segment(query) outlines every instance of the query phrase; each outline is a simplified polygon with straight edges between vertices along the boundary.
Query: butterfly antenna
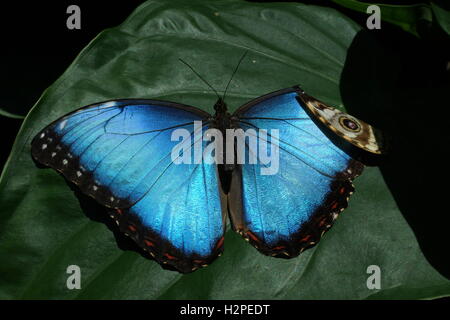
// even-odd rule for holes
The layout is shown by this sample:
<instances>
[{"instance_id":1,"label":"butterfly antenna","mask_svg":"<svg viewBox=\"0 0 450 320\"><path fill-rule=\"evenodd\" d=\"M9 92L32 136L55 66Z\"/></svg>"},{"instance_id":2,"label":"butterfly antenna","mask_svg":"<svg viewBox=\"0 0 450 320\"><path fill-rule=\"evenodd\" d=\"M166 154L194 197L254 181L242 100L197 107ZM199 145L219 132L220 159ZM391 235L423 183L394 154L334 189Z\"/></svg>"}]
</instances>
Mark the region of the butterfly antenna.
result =
<instances>
[{"instance_id":1,"label":"butterfly antenna","mask_svg":"<svg viewBox=\"0 0 450 320\"><path fill-rule=\"evenodd\" d=\"M219 99L221 99L220 95L218 93L203 77L198 73L186 62L180 58L179 57L179 61L186 65L197 77L201 80L216 94Z\"/></svg>"},{"instance_id":2,"label":"butterfly antenna","mask_svg":"<svg viewBox=\"0 0 450 320\"><path fill-rule=\"evenodd\" d=\"M230 78L225 89L223 96L222 95L222 100L224 100L228 89L234 76L238 70L239 67L241 63L247 54L248 52L248 50L246 50L241 57Z\"/></svg>"}]
</instances>

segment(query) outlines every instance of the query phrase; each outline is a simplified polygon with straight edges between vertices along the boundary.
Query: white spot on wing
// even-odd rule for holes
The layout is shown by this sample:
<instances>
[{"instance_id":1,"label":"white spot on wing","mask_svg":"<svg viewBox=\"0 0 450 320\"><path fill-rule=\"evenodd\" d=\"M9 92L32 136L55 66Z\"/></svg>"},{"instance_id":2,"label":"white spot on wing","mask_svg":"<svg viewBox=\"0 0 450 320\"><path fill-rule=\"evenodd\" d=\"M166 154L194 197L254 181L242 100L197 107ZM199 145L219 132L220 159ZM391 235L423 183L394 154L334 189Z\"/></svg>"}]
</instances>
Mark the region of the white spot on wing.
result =
<instances>
[{"instance_id":1,"label":"white spot on wing","mask_svg":"<svg viewBox=\"0 0 450 320\"><path fill-rule=\"evenodd\" d=\"M47 148L47 144L43 144L42 146L42 150L45 150Z\"/></svg>"},{"instance_id":2,"label":"white spot on wing","mask_svg":"<svg viewBox=\"0 0 450 320\"><path fill-rule=\"evenodd\" d=\"M117 106L115 105L119 104L115 101L110 101L108 102L107 102L103 104L102 104L99 106L101 109L111 107Z\"/></svg>"},{"instance_id":3,"label":"white spot on wing","mask_svg":"<svg viewBox=\"0 0 450 320\"><path fill-rule=\"evenodd\" d=\"M63 159L62 163L64 164L62 165L67 165L68 161L67 159Z\"/></svg>"},{"instance_id":4,"label":"white spot on wing","mask_svg":"<svg viewBox=\"0 0 450 320\"><path fill-rule=\"evenodd\" d=\"M45 135L45 133L41 133L40 138L42 139Z\"/></svg>"},{"instance_id":5,"label":"white spot on wing","mask_svg":"<svg viewBox=\"0 0 450 320\"><path fill-rule=\"evenodd\" d=\"M79 171L76 172L77 176L78 177L79 177L83 174Z\"/></svg>"},{"instance_id":6,"label":"white spot on wing","mask_svg":"<svg viewBox=\"0 0 450 320\"><path fill-rule=\"evenodd\" d=\"M61 122L59 126L59 127L61 130L64 129L65 125L66 127L67 121L68 120L65 120Z\"/></svg>"},{"instance_id":7,"label":"white spot on wing","mask_svg":"<svg viewBox=\"0 0 450 320\"><path fill-rule=\"evenodd\" d=\"M56 152L53 152L51 155L52 159L56 154Z\"/></svg>"}]
</instances>

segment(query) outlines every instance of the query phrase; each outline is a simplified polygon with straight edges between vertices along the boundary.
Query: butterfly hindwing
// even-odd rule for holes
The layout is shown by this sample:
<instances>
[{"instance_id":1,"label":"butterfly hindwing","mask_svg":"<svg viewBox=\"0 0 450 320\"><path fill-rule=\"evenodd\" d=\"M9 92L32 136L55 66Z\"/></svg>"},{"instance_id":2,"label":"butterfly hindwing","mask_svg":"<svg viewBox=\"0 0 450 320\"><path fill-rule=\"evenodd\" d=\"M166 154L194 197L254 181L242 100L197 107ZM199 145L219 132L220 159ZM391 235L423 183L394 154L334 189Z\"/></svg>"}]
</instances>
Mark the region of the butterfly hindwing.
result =
<instances>
[{"instance_id":1,"label":"butterfly hindwing","mask_svg":"<svg viewBox=\"0 0 450 320\"><path fill-rule=\"evenodd\" d=\"M354 190L352 180L362 172L363 165L349 156L333 144L317 126L297 100L300 91L294 88L280 91L257 99L238 109L235 115L239 120L239 126L244 130L254 129L258 134L260 129L267 129L267 138L259 136L256 149L249 142L245 147L248 154L258 154L259 161L255 164L245 163L238 167L233 176L229 199L233 228L264 254L275 256L296 256L306 248L318 242L322 234L329 229L340 212L347 207L347 200ZM268 142L279 144L279 164L263 162L260 157L259 150L264 139ZM276 171L262 174L263 168Z\"/></svg>"},{"instance_id":2,"label":"butterfly hindwing","mask_svg":"<svg viewBox=\"0 0 450 320\"><path fill-rule=\"evenodd\" d=\"M170 153L180 141L171 141L171 135L174 129L184 129L190 139L181 143L194 145L195 137L193 122L206 119L209 114L193 107L153 100L117 100L97 104L80 109L57 120L38 133L32 143L32 155L35 160L60 172L69 180L74 183L85 193L111 209L111 214L125 233L129 235L161 263L168 263L182 272L189 272L212 261L222 250L224 227L224 216L216 165L207 163L175 164ZM200 128L200 134L209 127L204 121L204 126Z\"/></svg>"}]
</instances>

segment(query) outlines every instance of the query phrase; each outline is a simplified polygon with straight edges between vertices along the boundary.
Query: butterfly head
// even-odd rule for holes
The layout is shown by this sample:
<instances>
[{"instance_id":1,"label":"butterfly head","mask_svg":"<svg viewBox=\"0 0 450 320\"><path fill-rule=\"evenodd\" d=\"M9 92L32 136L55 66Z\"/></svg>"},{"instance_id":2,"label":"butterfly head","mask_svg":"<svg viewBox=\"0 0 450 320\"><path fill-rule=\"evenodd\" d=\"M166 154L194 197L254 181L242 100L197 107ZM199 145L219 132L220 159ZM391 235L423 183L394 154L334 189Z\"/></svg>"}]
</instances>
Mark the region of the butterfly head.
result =
<instances>
[{"instance_id":1,"label":"butterfly head","mask_svg":"<svg viewBox=\"0 0 450 320\"><path fill-rule=\"evenodd\" d=\"M222 98L218 98L218 99L214 106L214 110L216 111L216 115L221 114L225 114L227 112L227 108L226 104Z\"/></svg>"}]
</instances>

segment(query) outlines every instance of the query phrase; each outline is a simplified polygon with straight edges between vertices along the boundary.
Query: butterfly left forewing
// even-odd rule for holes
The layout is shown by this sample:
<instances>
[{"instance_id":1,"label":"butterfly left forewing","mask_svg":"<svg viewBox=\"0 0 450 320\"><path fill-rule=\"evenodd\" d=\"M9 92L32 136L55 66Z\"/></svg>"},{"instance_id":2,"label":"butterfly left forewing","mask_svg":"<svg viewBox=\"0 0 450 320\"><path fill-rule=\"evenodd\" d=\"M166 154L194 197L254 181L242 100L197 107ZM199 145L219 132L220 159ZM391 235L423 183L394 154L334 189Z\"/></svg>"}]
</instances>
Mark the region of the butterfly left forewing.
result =
<instances>
[{"instance_id":1,"label":"butterfly left forewing","mask_svg":"<svg viewBox=\"0 0 450 320\"><path fill-rule=\"evenodd\" d=\"M210 263L223 251L224 216L216 165L203 163L174 163L172 155L175 145L193 146L196 131L201 135L208 126L207 121L196 130L192 122L208 118L209 114L189 106L153 100L129 100L109 101L82 108L58 119L40 131L32 141L32 155L35 160L58 171L87 195L92 197L102 205L109 208L113 217L122 231L134 240L160 263L170 265L182 272L190 272ZM172 141L172 132L177 129L185 130L188 139L181 141Z\"/></svg>"}]
</instances>

